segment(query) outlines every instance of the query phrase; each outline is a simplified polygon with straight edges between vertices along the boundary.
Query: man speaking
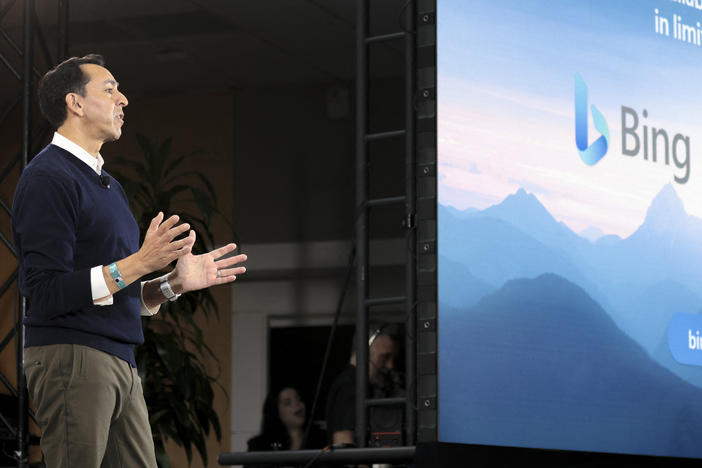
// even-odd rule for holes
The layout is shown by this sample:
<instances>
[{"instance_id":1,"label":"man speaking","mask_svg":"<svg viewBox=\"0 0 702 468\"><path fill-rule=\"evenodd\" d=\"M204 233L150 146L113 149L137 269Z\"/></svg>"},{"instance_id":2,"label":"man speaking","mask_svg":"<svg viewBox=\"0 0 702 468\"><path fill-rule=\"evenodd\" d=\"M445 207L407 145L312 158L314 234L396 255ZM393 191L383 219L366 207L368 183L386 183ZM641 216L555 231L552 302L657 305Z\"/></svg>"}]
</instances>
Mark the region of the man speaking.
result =
<instances>
[{"instance_id":1,"label":"man speaking","mask_svg":"<svg viewBox=\"0 0 702 468\"><path fill-rule=\"evenodd\" d=\"M30 162L19 179L12 210L12 231L19 258L19 291L27 298L25 371L29 393L36 407L37 420L42 431L41 446L48 467L157 467L148 416L134 357L134 347L144 341L140 316L156 314L161 303L176 300L180 294L233 281L244 272L245 255L220 258L236 249L233 243L203 255L192 255L195 233L175 215L166 218L161 212L153 219L140 246L138 228L121 185L102 169L101 145L120 138L128 100L98 54L68 59L47 73L39 83L39 108L56 131L51 143ZM139 281L143 276L164 268L177 259L176 268L165 276L146 282Z\"/></svg>"}]
</instances>

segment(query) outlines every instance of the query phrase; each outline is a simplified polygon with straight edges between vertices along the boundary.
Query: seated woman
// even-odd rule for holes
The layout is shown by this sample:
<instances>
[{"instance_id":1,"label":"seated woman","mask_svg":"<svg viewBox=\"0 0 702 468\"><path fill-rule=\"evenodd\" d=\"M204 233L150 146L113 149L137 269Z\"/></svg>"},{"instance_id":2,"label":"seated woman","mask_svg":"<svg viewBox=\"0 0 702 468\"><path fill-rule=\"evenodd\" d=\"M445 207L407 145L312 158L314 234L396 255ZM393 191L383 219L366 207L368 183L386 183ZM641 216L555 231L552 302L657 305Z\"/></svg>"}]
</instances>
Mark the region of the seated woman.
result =
<instances>
[{"instance_id":1,"label":"seated woman","mask_svg":"<svg viewBox=\"0 0 702 468\"><path fill-rule=\"evenodd\" d=\"M261 433L248 441L248 451L292 450L321 448L325 446L325 437L323 432L312 424L307 442L303 444L303 440L307 419L305 404L296 388L291 385L286 385L269 393L265 400L263 408L263 417ZM257 467L274 466L272 465L255 465ZM247 468L253 468L254 465L247 465Z\"/></svg>"}]
</instances>

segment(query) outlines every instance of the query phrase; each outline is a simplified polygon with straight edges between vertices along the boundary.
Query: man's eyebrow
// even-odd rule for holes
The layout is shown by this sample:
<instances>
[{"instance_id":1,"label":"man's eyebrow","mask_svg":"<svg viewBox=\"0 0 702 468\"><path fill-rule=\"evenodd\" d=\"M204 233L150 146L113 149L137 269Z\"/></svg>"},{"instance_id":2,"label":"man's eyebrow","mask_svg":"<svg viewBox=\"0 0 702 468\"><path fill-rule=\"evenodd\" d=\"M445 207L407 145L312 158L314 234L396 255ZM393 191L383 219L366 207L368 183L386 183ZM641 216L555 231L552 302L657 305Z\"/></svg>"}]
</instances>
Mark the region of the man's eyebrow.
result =
<instances>
[{"instance_id":1,"label":"man's eyebrow","mask_svg":"<svg viewBox=\"0 0 702 468\"><path fill-rule=\"evenodd\" d=\"M116 86L119 86L119 83L114 80L109 79L104 81L104 84Z\"/></svg>"}]
</instances>

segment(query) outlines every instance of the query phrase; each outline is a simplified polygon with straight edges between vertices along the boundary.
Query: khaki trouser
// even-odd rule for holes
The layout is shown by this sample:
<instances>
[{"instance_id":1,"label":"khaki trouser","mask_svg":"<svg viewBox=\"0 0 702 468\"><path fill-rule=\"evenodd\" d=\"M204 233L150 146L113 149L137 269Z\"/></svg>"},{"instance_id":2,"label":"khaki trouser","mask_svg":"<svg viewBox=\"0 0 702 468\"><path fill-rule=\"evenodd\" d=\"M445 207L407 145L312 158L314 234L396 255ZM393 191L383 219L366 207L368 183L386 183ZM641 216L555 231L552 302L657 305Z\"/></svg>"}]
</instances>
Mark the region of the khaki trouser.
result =
<instances>
[{"instance_id":1,"label":"khaki trouser","mask_svg":"<svg viewBox=\"0 0 702 468\"><path fill-rule=\"evenodd\" d=\"M41 446L47 468L127 468L156 467L153 441L140 379L135 369L122 359L86 346L61 344L26 348L24 364L29 394L36 407L36 417L42 431Z\"/></svg>"}]
</instances>

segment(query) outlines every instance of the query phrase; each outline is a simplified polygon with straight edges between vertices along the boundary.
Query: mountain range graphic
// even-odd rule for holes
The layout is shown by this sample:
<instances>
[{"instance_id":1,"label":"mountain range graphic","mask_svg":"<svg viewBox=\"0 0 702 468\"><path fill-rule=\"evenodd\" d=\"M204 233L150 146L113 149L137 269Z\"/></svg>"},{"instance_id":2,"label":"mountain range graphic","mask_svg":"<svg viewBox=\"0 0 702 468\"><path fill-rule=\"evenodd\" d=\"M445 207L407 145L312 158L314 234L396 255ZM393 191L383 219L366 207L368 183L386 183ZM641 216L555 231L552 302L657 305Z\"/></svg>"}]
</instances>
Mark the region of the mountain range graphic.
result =
<instances>
[{"instance_id":1,"label":"mountain range graphic","mask_svg":"<svg viewBox=\"0 0 702 468\"><path fill-rule=\"evenodd\" d=\"M439 276L440 434L443 441L510 445L658 455L702 457L702 368L677 364L668 351L665 332L673 314L701 312L702 308L702 220L688 215L672 185L665 185L652 201L642 224L630 237L604 236L593 241L572 231L554 218L535 196L521 189L485 210L463 212L440 205L438 214L439 234Z\"/></svg>"}]
</instances>

